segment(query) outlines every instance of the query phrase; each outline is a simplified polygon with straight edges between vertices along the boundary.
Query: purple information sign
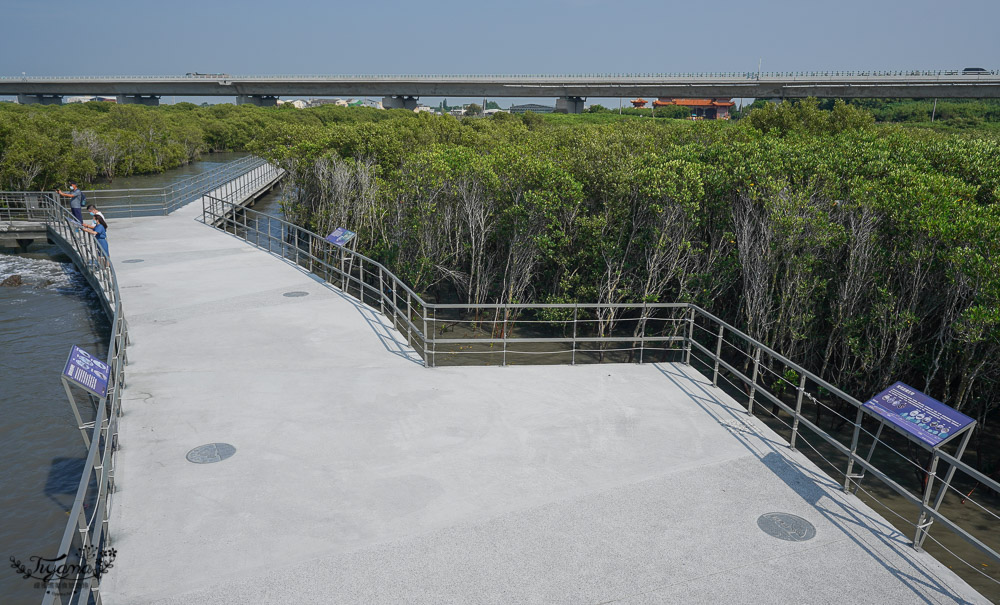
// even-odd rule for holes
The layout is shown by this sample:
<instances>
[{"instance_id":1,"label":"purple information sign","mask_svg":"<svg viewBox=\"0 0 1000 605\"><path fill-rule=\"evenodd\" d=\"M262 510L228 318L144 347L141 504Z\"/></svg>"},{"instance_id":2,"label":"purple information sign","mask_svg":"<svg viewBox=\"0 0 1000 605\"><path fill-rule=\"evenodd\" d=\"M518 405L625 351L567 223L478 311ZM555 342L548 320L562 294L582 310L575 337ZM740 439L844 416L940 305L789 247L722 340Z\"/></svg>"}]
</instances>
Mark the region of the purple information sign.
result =
<instances>
[{"instance_id":1,"label":"purple information sign","mask_svg":"<svg viewBox=\"0 0 1000 605\"><path fill-rule=\"evenodd\" d=\"M866 402L864 406L880 415L904 431L933 447L972 423L973 419L901 382L896 383Z\"/></svg>"},{"instance_id":2,"label":"purple information sign","mask_svg":"<svg viewBox=\"0 0 1000 605\"><path fill-rule=\"evenodd\" d=\"M348 243L352 239L356 236L356 233L344 228L338 228L324 238L329 242L335 245L342 247Z\"/></svg>"},{"instance_id":3,"label":"purple information sign","mask_svg":"<svg viewBox=\"0 0 1000 605\"><path fill-rule=\"evenodd\" d=\"M107 397L107 392L109 372L109 366L78 347L74 345L72 349L63 372L64 377L95 395L102 398Z\"/></svg>"}]
</instances>

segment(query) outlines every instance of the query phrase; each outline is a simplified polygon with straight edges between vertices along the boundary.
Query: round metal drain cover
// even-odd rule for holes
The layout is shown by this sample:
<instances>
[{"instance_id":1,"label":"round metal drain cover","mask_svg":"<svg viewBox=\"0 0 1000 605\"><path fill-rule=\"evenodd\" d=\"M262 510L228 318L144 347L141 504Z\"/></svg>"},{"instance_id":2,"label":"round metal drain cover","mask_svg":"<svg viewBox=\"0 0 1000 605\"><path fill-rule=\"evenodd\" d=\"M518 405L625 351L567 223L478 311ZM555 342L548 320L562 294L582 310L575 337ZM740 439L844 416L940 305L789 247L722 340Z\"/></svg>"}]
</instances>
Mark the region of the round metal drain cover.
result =
<instances>
[{"instance_id":1,"label":"round metal drain cover","mask_svg":"<svg viewBox=\"0 0 1000 605\"><path fill-rule=\"evenodd\" d=\"M310 293L303 291L291 291L283 294L284 297L301 297L308 296Z\"/></svg>"},{"instance_id":2,"label":"round metal drain cover","mask_svg":"<svg viewBox=\"0 0 1000 605\"><path fill-rule=\"evenodd\" d=\"M193 463L204 464L219 462L228 458L234 455L236 451L235 447L226 443L211 443L196 447L188 452L186 456L187 460Z\"/></svg>"},{"instance_id":3,"label":"round metal drain cover","mask_svg":"<svg viewBox=\"0 0 1000 605\"><path fill-rule=\"evenodd\" d=\"M757 524L760 529L771 536L784 540L797 542L811 540L816 534L815 527L806 519L787 513L772 512L761 515L757 520Z\"/></svg>"},{"instance_id":4,"label":"round metal drain cover","mask_svg":"<svg viewBox=\"0 0 1000 605\"><path fill-rule=\"evenodd\" d=\"M121 261L122 263L131 264L144 262L144 259L129 259Z\"/></svg>"}]
</instances>

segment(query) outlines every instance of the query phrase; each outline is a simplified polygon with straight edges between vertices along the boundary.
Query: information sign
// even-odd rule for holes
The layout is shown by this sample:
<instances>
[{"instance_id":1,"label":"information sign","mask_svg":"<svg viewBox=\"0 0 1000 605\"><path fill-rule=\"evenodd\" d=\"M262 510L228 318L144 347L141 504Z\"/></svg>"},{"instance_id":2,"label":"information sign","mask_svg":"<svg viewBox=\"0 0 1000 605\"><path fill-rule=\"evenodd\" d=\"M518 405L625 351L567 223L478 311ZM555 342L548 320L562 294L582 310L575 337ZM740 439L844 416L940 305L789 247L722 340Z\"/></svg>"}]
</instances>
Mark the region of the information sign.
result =
<instances>
[{"instance_id":1,"label":"information sign","mask_svg":"<svg viewBox=\"0 0 1000 605\"><path fill-rule=\"evenodd\" d=\"M899 428L931 446L935 446L952 436L973 422L973 419L901 382L896 382L863 405L886 419Z\"/></svg>"},{"instance_id":2,"label":"information sign","mask_svg":"<svg viewBox=\"0 0 1000 605\"><path fill-rule=\"evenodd\" d=\"M338 228L324 238L329 242L337 246L343 247L355 237L356 233L344 228Z\"/></svg>"},{"instance_id":3,"label":"information sign","mask_svg":"<svg viewBox=\"0 0 1000 605\"><path fill-rule=\"evenodd\" d=\"M86 351L74 345L72 349L63 371L63 377L91 393L101 398L107 397L109 366L105 363L94 357Z\"/></svg>"}]
</instances>

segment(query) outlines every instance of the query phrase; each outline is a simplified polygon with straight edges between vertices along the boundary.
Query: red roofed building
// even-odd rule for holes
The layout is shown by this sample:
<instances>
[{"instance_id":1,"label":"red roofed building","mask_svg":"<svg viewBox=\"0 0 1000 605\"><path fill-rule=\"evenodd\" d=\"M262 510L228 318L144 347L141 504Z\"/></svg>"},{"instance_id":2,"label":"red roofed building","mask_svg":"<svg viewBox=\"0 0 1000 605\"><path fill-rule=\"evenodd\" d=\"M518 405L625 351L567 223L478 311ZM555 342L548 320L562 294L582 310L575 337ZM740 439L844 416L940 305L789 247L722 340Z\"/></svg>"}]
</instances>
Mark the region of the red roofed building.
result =
<instances>
[{"instance_id":1,"label":"red roofed building","mask_svg":"<svg viewBox=\"0 0 1000 605\"><path fill-rule=\"evenodd\" d=\"M691 119L718 119L727 120L730 118L728 109L736 105L729 99L673 99L661 98L653 101L653 107L678 106L688 107L691 111Z\"/></svg>"}]
</instances>

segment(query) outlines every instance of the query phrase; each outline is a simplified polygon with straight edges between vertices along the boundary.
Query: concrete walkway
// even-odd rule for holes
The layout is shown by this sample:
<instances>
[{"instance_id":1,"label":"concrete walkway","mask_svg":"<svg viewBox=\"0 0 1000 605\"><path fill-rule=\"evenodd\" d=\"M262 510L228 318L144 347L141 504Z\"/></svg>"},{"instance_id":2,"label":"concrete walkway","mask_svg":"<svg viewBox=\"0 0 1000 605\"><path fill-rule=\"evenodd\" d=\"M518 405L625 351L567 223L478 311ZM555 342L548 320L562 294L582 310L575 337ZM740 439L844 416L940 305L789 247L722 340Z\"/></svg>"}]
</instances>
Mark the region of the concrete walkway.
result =
<instances>
[{"instance_id":1,"label":"concrete walkway","mask_svg":"<svg viewBox=\"0 0 1000 605\"><path fill-rule=\"evenodd\" d=\"M111 527L119 557L101 587L111 605L218 603L987 603L943 565L909 547L908 540L857 499L843 495L834 483L700 375L681 364L425 369L385 320L286 262L198 222L199 203L168 216L112 221L109 234L131 333L118 477ZM767 512L790 512L814 523L817 535L805 543L779 540L758 529L757 518ZM235 445L235 456L214 464L191 464L184 457L194 447L216 441Z\"/></svg>"}]
</instances>

